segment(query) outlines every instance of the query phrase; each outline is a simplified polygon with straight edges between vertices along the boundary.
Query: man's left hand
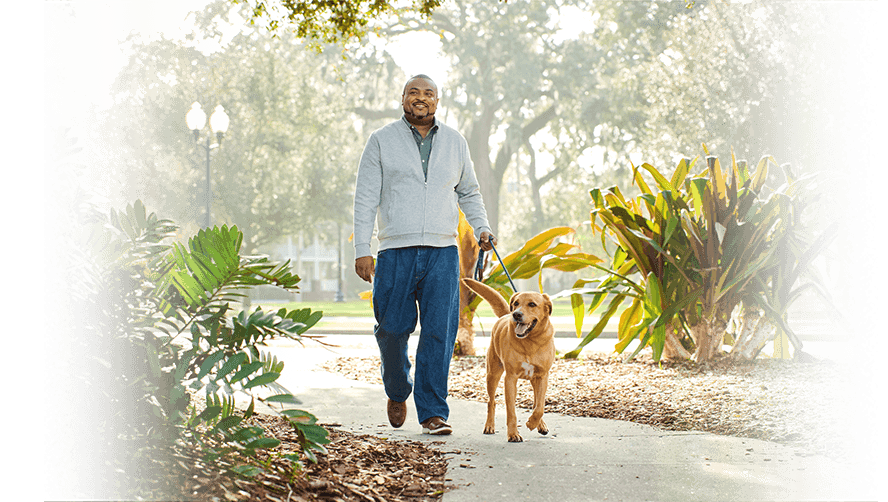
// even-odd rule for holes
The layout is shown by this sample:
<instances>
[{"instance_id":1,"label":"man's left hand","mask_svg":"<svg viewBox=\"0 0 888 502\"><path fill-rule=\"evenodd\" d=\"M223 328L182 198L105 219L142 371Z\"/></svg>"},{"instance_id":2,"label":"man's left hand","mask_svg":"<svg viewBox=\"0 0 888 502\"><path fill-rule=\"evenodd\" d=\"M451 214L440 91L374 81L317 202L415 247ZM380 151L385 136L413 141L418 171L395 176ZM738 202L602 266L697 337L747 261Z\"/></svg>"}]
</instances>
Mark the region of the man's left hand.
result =
<instances>
[{"instance_id":1,"label":"man's left hand","mask_svg":"<svg viewBox=\"0 0 888 502\"><path fill-rule=\"evenodd\" d=\"M485 231L480 234L479 241L480 248L485 251L490 251L498 243L496 237L490 233Z\"/></svg>"}]
</instances>

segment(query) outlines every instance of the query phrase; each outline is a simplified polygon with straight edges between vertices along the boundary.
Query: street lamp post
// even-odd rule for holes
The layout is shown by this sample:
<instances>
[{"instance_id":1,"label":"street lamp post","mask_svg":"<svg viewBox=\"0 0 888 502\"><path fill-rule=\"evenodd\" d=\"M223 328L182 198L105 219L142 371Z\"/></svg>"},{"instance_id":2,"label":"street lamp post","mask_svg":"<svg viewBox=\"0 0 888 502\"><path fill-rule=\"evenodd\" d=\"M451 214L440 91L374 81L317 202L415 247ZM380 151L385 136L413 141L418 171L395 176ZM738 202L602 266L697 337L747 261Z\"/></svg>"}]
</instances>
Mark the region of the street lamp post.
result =
<instances>
[{"instance_id":1,"label":"street lamp post","mask_svg":"<svg viewBox=\"0 0 888 502\"><path fill-rule=\"evenodd\" d=\"M205 149L206 157L206 226L208 229L211 225L211 158L210 153L213 148L218 148L224 136L228 129L230 120L224 109L221 105L217 105L212 115L209 120L210 132L206 137L205 145L200 144L200 134L207 121L207 117L201 106L198 102L194 102L191 108L186 115L186 123L189 129L193 132L195 142ZM217 140L217 144L210 144L214 133Z\"/></svg>"},{"instance_id":2,"label":"street lamp post","mask_svg":"<svg viewBox=\"0 0 888 502\"><path fill-rule=\"evenodd\" d=\"M342 240L342 232L341 223L337 222L336 226L337 230L337 254L338 258L337 263L337 291L334 300L336 302L343 302L345 301L343 285Z\"/></svg>"}]
</instances>

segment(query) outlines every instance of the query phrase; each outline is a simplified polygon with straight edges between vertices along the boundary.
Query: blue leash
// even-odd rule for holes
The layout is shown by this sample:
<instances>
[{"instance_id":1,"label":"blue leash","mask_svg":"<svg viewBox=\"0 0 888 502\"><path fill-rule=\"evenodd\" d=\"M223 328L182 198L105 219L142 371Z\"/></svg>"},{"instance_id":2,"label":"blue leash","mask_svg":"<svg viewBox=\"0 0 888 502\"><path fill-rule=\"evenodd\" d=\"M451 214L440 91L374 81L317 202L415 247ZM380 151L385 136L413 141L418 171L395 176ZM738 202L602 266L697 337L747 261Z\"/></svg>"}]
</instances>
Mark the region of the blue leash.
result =
<instances>
[{"instance_id":1,"label":"blue leash","mask_svg":"<svg viewBox=\"0 0 888 502\"><path fill-rule=\"evenodd\" d=\"M513 290L513 292L517 292L517 288L515 286L510 274L508 270L504 264L499 254L494 245L490 243L492 248L506 275ZM481 270L483 265L483 261L484 251L479 249L479 258L477 263L475 272L476 280L481 281Z\"/></svg>"}]
</instances>

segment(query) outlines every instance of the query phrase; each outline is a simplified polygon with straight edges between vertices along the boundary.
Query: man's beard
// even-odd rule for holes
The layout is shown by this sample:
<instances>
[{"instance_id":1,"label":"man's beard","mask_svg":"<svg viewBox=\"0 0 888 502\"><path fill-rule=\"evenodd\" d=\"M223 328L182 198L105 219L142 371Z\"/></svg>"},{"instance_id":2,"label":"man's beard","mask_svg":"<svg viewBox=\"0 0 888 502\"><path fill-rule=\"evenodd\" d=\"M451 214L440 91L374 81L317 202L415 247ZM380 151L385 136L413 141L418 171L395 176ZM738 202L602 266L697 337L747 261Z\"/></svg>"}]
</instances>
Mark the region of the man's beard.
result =
<instances>
[{"instance_id":1,"label":"man's beard","mask_svg":"<svg viewBox=\"0 0 888 502\"><path fill-rule=\"evenodd\" d=\"M418 116L409 111L405 107L404 112L405 116L410 123L414 125L424 126L433 124L435 119L434 111L423 116Z\"/></svg>"}]
</instances>

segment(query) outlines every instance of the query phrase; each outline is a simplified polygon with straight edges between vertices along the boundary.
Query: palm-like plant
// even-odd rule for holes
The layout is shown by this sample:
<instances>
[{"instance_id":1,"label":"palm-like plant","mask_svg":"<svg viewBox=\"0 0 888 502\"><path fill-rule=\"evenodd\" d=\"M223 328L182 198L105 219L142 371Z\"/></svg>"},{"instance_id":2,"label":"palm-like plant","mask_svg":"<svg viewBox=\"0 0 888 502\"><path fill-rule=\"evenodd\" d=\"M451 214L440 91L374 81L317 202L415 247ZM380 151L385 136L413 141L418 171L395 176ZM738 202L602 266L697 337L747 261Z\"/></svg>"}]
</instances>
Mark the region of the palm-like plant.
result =
<instances>
[{"instance_id":1,"label":"palm-like plant","mask_svg":"<svg viewBox=\"0 0 888 502\"><path fill-rule=\"evenodd\" d=\"M593 229L617 245L612 266L594 290L584 286L594 281L580 280L570 293L578 318L583 310L582 295L592 295L590 311L600 307L607 296L613 298L596 326L569 356L574 356L600 332L626 299L632 302L620 315L618 351L623 351L633 339L642 338L637 351L650 344L657 360L664 352L669 357L687 357L685 349L694 347L693 359L699 362L708 361L720 350L730 315L743 298L756 298L768 317L781 326L785 324L776 305L785 312L786 301L774 298L790 295L787 289L825 244L820 240L797 260L798 267L779 278L781 246L798 247L789 240L797 223L790 219L792 204L791 190L779 190L764 199L760 197L770 165L777 163L769 155L761 159L754 173L750 173L746 164L733 158L727 176L717 158L708 156L706 170L697 175L689 175L695 161L680 160L670 180L648 163L633 171L635 182L642 194L628 201L616 187L603 191L597 188L591 191ZM643 169L653 177L656 189L651 188L641 175ZM757 291L770 291L771 295L764 294L752 295Z\"/></svg>"},{"instance_id":2,"label":"palm-like plant","mask_svg":"<svg viewBox=\"0 0 888 502\"><path fill-rule=\"evenodd\" d=\"M780 228L778 224L785 213L787 201L781 197L772 197L763 202L757 197L766 179L769 162L776 164L772 157L765 157L760 161L754 174L750 175L744 163L739 164L732 158L731 180L727 182L717 158L709 156L707 160L708 167L706 175L690 179L687 184L689 197L692 201L693 211L682 211L682 226L697 264L693 270L701 288L701 295L689 329L696 345L693 359L699 362L710 360L721 347L728 321L733 310L743 297L745 287L773 258L775 249L772 245L775 231Z\"/></svg>"},{"instance_id":3,"label":"palm-like plant","mask_svg":"<svg viewBox=\"0 0 888 502\"><path fill-rule=\"evenodd\" d=\"M778 165L772 156L763 156L752 174L744 161L736 161L732 152L730 169L723 171L716 157L708 156L706 170L695 176L688 176L693 162L683 158L669 180L648 163L641 166L653 176L658 190L654 193L634 167L634 181L642 192L635 200L626 200L617 188L591 190L593 228L619 245L612 267L596 289L581 287L593 281L579 281L571 293L576 315L582 312L582 294L594 294L590 312L612 294L613 300L601 320L571 355L575 356L593 337L597 336L625 299L632 298L632 303L620 316L618 351L623 351L630 341L642 335L639 350L650 342L657 360L665 349L667 357L684 357L688 355L675 333L680 326L687 326L695 348L692 359L703 364L712 360L721 348L731 312L740 304L765 313L750 318L765 318L780 328L796 348L796 357L805 357L801 342L786 323L786 310L805 290L814 290L826 306L831 319L852 330L838 309L813 264L817 257L825 254L837 235L837 199L830 195L844 179L841 173L822 172L796 178L786 164L787 182L766 200L759 198L770 165ZM768 330L741 329L730 355L736 360L754 358L770 338ZM635 272L641 277L636 283L628 277Z\"/></svg>"},{"instance_id":4,"label":"palm-like plant","mask_svg":"<svg viewBox=\"0 0 888 502\"><path fill-rule=\"evenodd\" d=\"M271 263L266 258L240 256L243 234L235 227L203 229L186 244L165 244L177 228L173 223L148 213L140 200L122 212L112 211L109 219L97 219L85 243L83 284L98 294L85 299L94 314L85 327L95 345L94 357L105 362L105 375L93 374L96 385L107 379L114 385L106 404L117 418L114 433L130 442L117 448L130 454L148 444L172 446L185 439L197 443L212 458L238 458L248 463L231 468L237 473L250 475L260 470L250 459L258 450L278 446L278 440L264 436L262 429L240 425L253 413L256 399L261 399L289 418L301 441L304 454L314 462L316 451L324 452L327 432L316 424L316 418L305 411L283 408L299 401L276 382L285 364L260 349L264 341L280 336L300 342L306 330L320 319L322 313L304 310L264 312L259 309L234 314L232 307L243 295L244 289L259 285L272 285L295 290L300 279L289 272L289 265ZM246 412L236 410L233 396L239 392L251 397ZM132 478L131 464L120 463L121 477ZM191 395L204 392L205 405L192 402ZM297 467L299 456L291 456Z\"/></svg>"},{"instance_id":5,"label":"palm-like plant","mask_svg":"<svg viewBox=\"0 0 888 502\"><path fill-rule=\"evenodd\" d=\"M632 357L649 344L653 347L655 359L659 359L665 350L667 357L686 357L690 355L682 342L680 318L681 308L694 301L700 294L686 270L691 268L686 262L692 258L687 239L680 230L680 213L689 207L682 198L675 196L673 186L680 185L694 163L688 159L682 159L670 181L648 164L641 166L652 174L660 190L655 193L642 178L638 169L634 169L634 182L642 192L638 198L627 200L616 186L603 191L597 188L590 191L592 200L591 223L594 230L600 233L604 246L608 237L617 245L612 266L604 280L600 280L598 288L591 290L575 289L571 294L575 315L583 313L584 304L581 293L589 293L593 295L589 311L597 309L611 295L611 302L595 326L575 350L566 355L575 358L585 345L601 334L606 324L618 311L625 300L631 300L630 304L621 314L619 324L619 340L615 349L622 353L634 339L641 337L641 342ZM574 287L581 286L593 281L581 280ZM664 249L681 250L668 254Z\"/></svg>"},{"instance_id":6,"label":"palm-like plant","mask_svg":"<svg viewBox=\"0 0 888 502\"><path fill-rule=\"evenodd\" d=\"M739 311L734 313L739 317L736 339L731 351L731 358L737 360L754 360L768 341L775 340L775 357L789 357L788 346L792 345L796 354L802 353L802 342L788 323L788 310L807 290L814 290L831 305L830 296L818 277L811 273L811 264L830 244L838 234L839 225L837 221L828 224L822 232L814 232L803 220L803 214L823 201L817 190L811 188L818 177L811 175L794 180L788 169L784 169L787 178L785 183L777 189L772 197L781 197L788 200L788 212L781 222L779 231L775 231L772 245L775 249L773 260L757 274L745 292Z\"/></svg>"}]
</instances>

